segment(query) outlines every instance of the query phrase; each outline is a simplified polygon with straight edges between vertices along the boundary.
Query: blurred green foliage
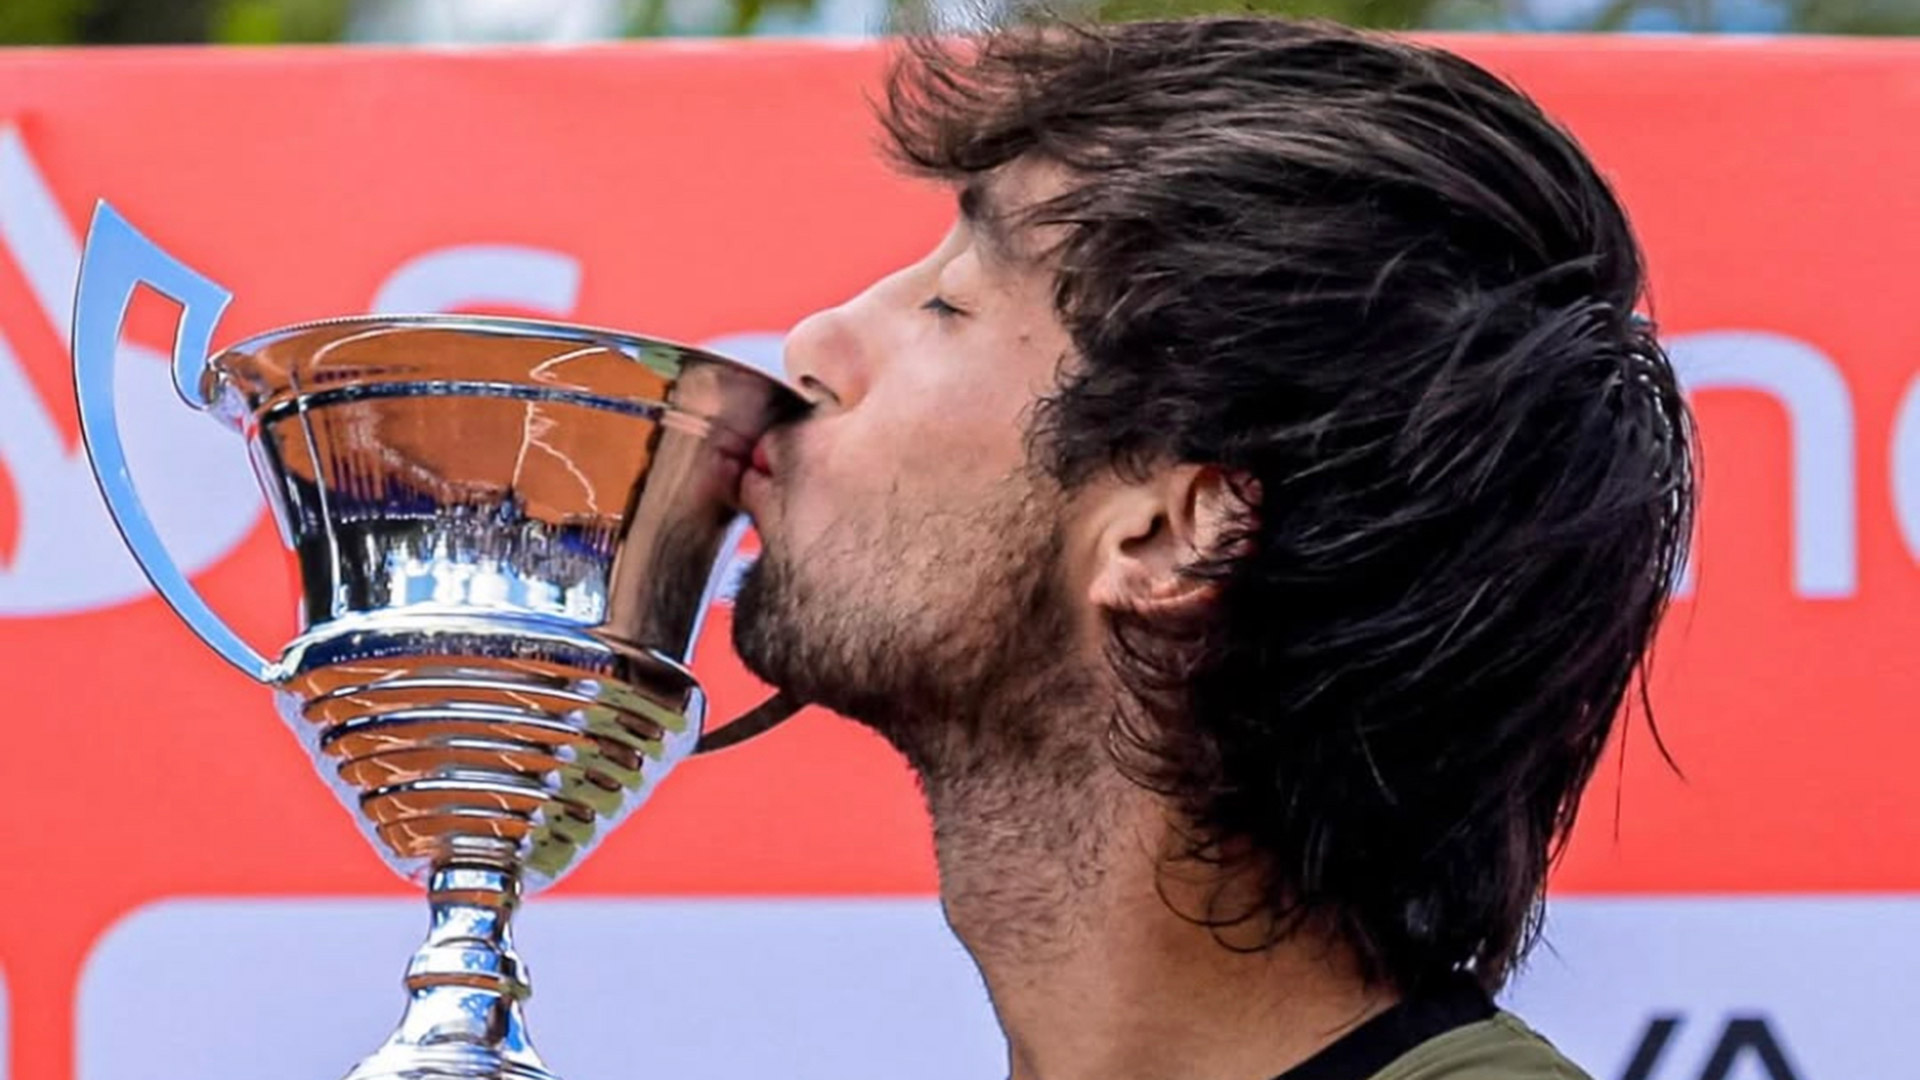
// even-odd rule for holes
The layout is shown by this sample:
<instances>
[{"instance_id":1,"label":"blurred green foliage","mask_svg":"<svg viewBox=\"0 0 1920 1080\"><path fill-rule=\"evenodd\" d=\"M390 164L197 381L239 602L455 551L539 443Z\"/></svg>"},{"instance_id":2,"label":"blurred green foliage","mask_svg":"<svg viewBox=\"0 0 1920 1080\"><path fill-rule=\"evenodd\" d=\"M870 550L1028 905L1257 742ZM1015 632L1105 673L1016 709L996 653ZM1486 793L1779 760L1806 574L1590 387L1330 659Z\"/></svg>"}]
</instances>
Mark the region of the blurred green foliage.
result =
<instances>
[{"instance_id":1,"label":"blurred green foliage","mask_svg":"<svg viewBox=\"0 0 1920 1080\"><path fill-rule=\"evenodd\" d=\"M1091 0L1098 15L1109 18L1254 10L1326 17L1354 25L1393 29L1427 28L1586 31L1729 31L1893 35L1920 34L1920 0L1547 0L1322 0ZM333 42L349 37L357 5L391 8L407 0L0 0L0 45L207 43L246 44ZM738 35L802 30L822 0L619 0L611 32L631 37L700 34ZM428 0L457 6L464 0Z\"/></svg>"},{"instance_id":2,"label":"blurred green foliage","mask_svg":"<svg viewBox=\"0 0 1920 1080\"><path fill-rule=\"evenodd\" d=\"M345 32L351 7L350 0L0 0L0 44L131 44L331 42L339 40Z\"/></svg>"}]
</instances>

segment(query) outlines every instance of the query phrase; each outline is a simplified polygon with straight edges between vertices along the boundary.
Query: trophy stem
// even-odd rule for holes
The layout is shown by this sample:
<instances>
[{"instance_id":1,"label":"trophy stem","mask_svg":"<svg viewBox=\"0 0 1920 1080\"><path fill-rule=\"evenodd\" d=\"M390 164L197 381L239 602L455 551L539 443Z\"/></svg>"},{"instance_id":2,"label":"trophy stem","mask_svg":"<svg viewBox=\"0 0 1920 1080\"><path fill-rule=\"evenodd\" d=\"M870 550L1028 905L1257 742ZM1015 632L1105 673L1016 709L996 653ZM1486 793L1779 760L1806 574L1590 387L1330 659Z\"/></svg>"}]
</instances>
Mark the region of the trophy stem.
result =
<instances>
[{"instance_id":1,"label":"trophy stem","mask_svg":"<svg viewBox=\"0 0 1920 1080\"><path fill-rule=\"evenodd\" d=\"M398 1029L378 1051L355 1067L346 1080L558 1080L543 1065L528 1038L521 1006L531 991L528 973L512 947L510 920L521 894L516 873L493 865L450 862L436 866L429 877L430 931L412 959L405 980L410 998Z\"/></svg>"}]
</instances>

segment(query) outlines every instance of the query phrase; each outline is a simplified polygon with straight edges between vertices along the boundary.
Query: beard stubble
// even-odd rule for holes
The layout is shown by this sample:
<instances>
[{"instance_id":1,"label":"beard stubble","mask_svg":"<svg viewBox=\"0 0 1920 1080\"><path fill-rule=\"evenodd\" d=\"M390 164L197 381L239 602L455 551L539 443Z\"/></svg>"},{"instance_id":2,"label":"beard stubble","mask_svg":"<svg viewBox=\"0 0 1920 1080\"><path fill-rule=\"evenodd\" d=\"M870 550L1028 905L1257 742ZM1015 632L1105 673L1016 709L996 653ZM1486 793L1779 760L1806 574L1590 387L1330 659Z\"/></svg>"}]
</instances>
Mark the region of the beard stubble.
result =
<instances>
[{"instance_id":1,"label":"beard stubble","mask_svg":"<svg viewBox=\"0 0 1920 1080\"><path fill-rule=\"evenodd\" d=\"M943 899L950 921L979 959L993 953L1034 958L1071 946L1073 898L1101 883L1118 799L1106 741L1112 706L1076 640L1062 573L1064 494L1048 477L1024 471L1002 479L983 499L914 512L890 498L874 516L841 519L802 554L769 544L744 582L735 604L734 644L751 671L797 699L822 706L873 729L901 753L917 776L932 816Z\"/></svg>"}]
</instances>

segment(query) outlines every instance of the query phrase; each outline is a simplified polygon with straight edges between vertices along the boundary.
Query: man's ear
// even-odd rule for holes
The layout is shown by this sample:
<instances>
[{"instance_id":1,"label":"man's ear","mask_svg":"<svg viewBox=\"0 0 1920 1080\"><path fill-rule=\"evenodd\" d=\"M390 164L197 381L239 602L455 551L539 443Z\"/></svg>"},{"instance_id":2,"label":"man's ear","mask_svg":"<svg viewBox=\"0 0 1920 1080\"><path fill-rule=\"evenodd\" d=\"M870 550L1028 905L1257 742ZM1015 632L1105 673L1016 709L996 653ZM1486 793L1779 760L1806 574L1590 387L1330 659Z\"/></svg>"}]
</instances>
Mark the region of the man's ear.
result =
<instances>
[{"instance_id":1,"label":"man's ear","mask_svg":"<svg viewBox=\"0 0 1920 1080\"><path fill-rule=\"evenodd\" d=\"M1214 582L1185 572L1195 564L1224 555L1248 509L1225 471L1215 466L1183 465L1161 467L1141 481L1118 484L1106 492L1096 512L1095 561L1089 595L1091 602L1105 610L1174 617L1199 615L1214 598Z\"/></svg>"}]
</instances>

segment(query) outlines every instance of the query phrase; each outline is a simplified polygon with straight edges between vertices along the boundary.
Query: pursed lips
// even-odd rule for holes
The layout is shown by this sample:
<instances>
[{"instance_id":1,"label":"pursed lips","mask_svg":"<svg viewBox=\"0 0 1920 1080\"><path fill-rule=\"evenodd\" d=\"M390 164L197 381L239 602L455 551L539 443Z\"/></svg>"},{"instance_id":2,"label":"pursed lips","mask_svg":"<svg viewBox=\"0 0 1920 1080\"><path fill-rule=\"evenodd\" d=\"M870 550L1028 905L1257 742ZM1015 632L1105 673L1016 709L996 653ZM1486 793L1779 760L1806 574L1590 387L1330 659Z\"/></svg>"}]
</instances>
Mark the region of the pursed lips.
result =
<instances>
[{"instance_id":1,"label":"pursed lips","mask_svg":"<svg viewBox=\"0 0 1920 1080\"><path fill-rule=\"evenodd\" d=\"M736 500L740 508L757 520L761 491L772 482L773 464L768 448L769 437L763 436L754 442L744 459L744 465L739 478Z\"/></svg>"}]
</instances>

